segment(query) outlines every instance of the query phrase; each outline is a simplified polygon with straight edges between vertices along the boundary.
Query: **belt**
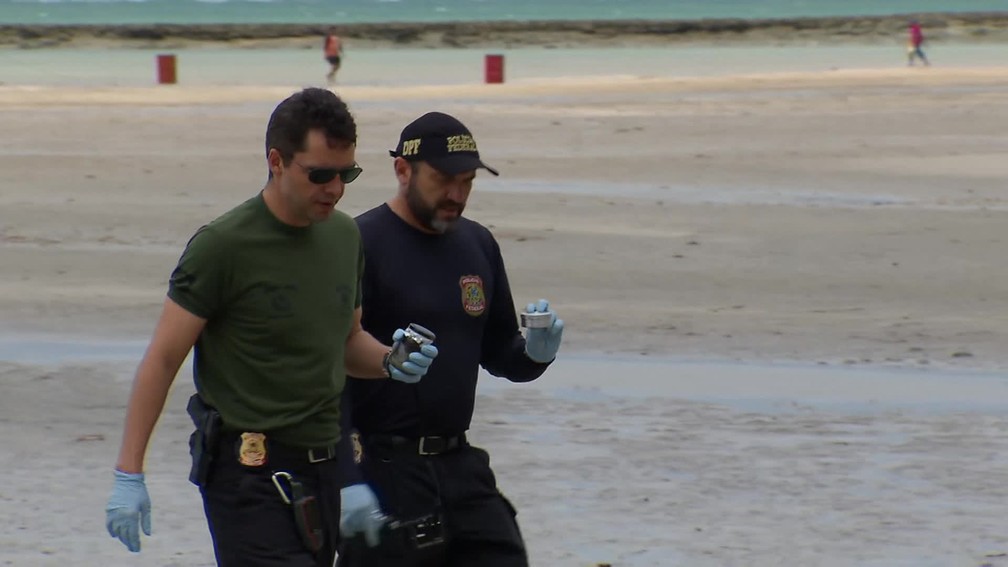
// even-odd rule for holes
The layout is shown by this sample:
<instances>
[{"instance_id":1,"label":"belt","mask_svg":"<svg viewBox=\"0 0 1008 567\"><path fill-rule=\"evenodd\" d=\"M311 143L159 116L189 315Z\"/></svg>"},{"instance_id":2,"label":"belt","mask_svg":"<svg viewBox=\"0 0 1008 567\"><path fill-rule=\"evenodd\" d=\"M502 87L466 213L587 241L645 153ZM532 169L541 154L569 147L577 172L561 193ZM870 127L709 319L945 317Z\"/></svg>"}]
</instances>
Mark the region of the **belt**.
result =
<instances>
[{"instance_id":1,"label":"belt","mask_svg":"<svg viewBox=\"0 0 1008 567\"><path fill-rule=\"evenodd\" d=\"M424 456L438 455L455 450L468 444L464 434L452 436L432 436L410 437L388 434L361 435L366 443L392 448L398 450L406 450Z\"/></svg>"},{"instance_id":2,"label":"belt","mask_svg":"<svg viewBox=\"0 0 1008 567\"><path fill-rule=\"evenodd\" d=\"M296 447L272 440L267 432L265 445L267 461L275 461L314 464L334 459L338 456L337 444L332 444L307 448ZM223 435L221 446L221 451L230 451L232 456L237 452L237 446L241 441L241 432L226 431Z\"/></svg>"}]
</instances>

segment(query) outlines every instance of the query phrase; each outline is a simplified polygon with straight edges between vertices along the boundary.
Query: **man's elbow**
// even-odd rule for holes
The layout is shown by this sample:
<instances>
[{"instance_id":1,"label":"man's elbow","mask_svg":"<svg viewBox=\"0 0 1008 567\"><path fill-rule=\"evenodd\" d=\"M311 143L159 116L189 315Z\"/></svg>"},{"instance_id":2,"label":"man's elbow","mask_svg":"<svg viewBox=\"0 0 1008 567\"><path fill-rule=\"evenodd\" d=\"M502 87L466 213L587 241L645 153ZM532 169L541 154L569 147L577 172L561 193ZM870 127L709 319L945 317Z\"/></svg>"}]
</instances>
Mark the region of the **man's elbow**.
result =
<instances>
[{"instance_id":1,"label":"man's elbow","mask_svg":"<svg viewBox=\"0 0 1008 567\"><path fill-rule=\"evenodd\" d=\"M140 370L139 374L148 376L151 380L171 382L175 377L188 356L189 350L182 352L174 352L168 349L158 348L153 344L145 354L140 366Z\"/></svg>"}]
</instances>

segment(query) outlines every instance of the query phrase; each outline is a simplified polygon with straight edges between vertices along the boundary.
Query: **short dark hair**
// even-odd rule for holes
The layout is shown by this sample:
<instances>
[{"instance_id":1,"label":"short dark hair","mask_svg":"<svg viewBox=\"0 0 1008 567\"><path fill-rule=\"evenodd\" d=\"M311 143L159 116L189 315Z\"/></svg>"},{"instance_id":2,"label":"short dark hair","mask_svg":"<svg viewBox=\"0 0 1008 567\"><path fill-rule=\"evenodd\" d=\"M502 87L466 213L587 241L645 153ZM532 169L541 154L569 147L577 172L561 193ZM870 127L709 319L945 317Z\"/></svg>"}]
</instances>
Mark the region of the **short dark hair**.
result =
<instances>
[{"instance_id":1,"label":"short dark hair","mask_svg":"<svg viewBox=\"0 0 1008 567\"><path fill-rule=\"evenodd\" d=\"M285 165L289 164L294 154L304 150L308 132L312 130L322 130L328 140L342 141L348 144L357 144L357 127L346 103L337 95L325 88L306 88L282 101L274 110L268 122L265 139L266 153L271 149L276 148L281 156Z\"/></svg>"}]
</instances>

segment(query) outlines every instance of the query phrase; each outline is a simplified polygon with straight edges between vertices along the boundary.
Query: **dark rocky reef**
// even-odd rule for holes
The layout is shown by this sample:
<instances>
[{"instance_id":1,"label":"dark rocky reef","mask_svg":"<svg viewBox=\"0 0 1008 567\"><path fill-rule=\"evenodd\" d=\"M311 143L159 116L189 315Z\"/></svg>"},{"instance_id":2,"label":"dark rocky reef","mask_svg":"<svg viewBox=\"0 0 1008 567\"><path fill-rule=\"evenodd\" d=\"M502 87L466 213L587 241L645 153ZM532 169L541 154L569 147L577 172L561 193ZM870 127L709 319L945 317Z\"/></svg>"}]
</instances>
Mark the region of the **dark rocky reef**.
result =
<instances>
[{"instance_id":1,"label":"dark rocky reef","mask_svg":"<svg viewBox=\"0 0 1008 567\"><path fill-rule=\"evenodd\" d=\"M656 45L678 43L739 43L780 44L844 42L870 43L902 41L910 15L837 17L750 20L746 19L674 20L532 21L353 24L338 26L339 33L352 46L419 47L509 47L532 46L548 47ZM328 29L328 23L316 25L300 24L14 25L0 25L0 46L25 48L68 47L87 45L113 47L183 47L210 44L232 44L239 47L315 47ZM922 22L927 36L932 41L1008 42L1008 12L956 14L921 14L912 16Z\"/></svg>"}]
</instances>

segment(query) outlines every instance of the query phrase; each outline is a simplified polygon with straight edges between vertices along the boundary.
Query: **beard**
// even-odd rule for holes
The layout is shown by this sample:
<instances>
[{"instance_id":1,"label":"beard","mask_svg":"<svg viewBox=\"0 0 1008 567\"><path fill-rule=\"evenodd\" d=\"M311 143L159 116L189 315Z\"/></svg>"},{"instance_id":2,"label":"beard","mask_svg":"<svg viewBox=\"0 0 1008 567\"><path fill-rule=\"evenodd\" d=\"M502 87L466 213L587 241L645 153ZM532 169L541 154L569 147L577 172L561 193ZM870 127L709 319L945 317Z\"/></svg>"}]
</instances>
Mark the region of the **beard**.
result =
<instances>
[{"instance_id":1,"label":"beard","mask_svg":"<svg viewBox=\"0 0 1008 567\"><path fill-rule=\"evenodd\" d=\"M406 199L407 205L413 215L422 226L437 233L446 233L454 228L464 209L465 204L445 199L440 201L433 206L428 205L423 199L416 182L416 177L412 177L407 188ZM438 218L437 214L440 209L449 207L457 209L457 217L450 219Z\"/></svg>"}]
</instances>

